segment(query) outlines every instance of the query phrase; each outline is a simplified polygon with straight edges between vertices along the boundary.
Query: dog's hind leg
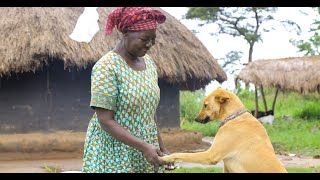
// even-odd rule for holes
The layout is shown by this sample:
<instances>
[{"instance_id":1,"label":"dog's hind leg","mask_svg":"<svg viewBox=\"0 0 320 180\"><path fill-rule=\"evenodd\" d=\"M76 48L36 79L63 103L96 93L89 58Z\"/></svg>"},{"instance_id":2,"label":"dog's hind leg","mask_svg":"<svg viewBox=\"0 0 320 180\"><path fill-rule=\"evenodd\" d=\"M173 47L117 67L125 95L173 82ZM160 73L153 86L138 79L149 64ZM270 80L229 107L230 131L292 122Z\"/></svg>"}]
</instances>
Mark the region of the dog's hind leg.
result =
<instances>
[{"instance_id":1,"label":"dog's hind leg","mask_svg":"<svg viewBox=\"0 0 320 180\"><path fill-rule=\"evenodd\" d=\"M226 173L230 173L230 172L225 164L224 163L223 172Z\"/></svg>"}]
</instances>

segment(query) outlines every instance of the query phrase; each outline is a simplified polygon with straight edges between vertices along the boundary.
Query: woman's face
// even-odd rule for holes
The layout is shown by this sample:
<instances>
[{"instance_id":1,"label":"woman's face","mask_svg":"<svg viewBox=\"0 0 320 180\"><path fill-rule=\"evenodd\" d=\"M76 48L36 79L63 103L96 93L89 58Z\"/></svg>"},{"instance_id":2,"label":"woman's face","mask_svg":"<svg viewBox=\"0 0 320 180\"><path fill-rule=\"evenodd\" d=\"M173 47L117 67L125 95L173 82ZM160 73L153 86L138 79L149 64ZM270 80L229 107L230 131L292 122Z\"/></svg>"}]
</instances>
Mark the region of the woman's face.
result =
<instances>
[{"instance_id":1,"label":"woman's face","mask_svg":"<svg viewBox=\"0 0 320 180\"><path fill-rule=\"evenodd\" d=\"M129 54L139 57L140 57L144 56L148 51L155 43L156 35L156 30L146 30L144 31L129 31L124 34L125 38L125 43L124 45Z\"/></svg>"}]
</instances>

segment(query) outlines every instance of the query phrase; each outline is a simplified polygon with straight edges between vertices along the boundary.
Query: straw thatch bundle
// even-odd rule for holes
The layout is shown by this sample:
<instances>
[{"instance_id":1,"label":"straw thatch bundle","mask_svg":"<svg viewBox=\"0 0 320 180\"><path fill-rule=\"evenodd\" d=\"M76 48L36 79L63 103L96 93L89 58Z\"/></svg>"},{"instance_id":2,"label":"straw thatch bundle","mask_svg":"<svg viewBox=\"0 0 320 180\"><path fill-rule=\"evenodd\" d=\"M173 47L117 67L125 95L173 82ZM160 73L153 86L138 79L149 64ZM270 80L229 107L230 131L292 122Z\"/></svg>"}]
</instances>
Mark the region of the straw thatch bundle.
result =
<instances>
[{"instance_id":1,"label":"straw thatch bundle","mask_svg":"<svg viewBox=\"0 0 320 180\"><path fill-rule=\"evenodd\" d=\"M247 83L252 83L256 85L262 85L266 87L276 87L283 91L293 90L301 93L306 94L304 93L320 92L320 56L308 56L303 57L294 57L279 59L275 59L257 60L250 63L244 68L240 72L237 78Z\"/></svg>"},{"instance_id":2,"label":"straw thatch bundle","mask_svg":"<svg viewBox=\"0 0 320 180\"><path fill-rule=\"evenodd\" d=\"M114 29L112 36L105 36L104 32L107 15L113 8L109 7L101 7L97 9L100 16L98 21L100 30L89 44L76 42L69 38L74 28L79 17L84 10L82 7L12 7L6 8L2 7L0 11L0 76L9 75L13 72L20 73L22 72L35 71L42 68L49 61L55 59L59 59L63 60L66 68L73 66L80 68L86 67L89 63L93 63L108 51L114 48L119 39L121 34ZM214 79L220 82L226 81L227 77L225 73L201 42L188 29L172 16L160 9L161 8L155 8L164 12L167 16L167 21L159 26L156 45L152 48L149 54L154 58L159 69L159 77L170 83L179 83L183 89L198 89L204 86Z\"/></svg>"}]
</instances>

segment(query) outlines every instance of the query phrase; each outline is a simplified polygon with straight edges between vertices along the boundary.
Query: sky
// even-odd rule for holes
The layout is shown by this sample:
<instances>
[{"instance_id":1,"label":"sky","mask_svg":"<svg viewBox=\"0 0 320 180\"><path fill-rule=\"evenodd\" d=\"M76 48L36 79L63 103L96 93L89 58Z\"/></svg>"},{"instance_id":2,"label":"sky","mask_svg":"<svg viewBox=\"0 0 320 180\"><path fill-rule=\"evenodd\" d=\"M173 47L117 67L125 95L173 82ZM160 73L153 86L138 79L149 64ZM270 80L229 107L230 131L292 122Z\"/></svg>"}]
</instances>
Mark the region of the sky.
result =
<instances>
[{"instance_id":1,"label":"sky","mask_svg":"<svg viewBox=\"0 0 320 180\"><path fill-rule=\"evenodd\" d=\"M287 19L296 22L301 27L302 33L299 35L293 32L288 31L277 23L273 22L272 26L276 26L276 30L265 33L262 36L263 41L255 44L253 52L253 60L266 59L273 59L291 57L298 57L303 56L303 52L298 52L298 49L289 42L290 38L297 39L302 39L307 40L312 34L308 32L311 24L318 14L306 7L279 7L277 13L274 15L275 19L279 19L283 20ZM184 7L160 7L164 10L176 18L190 30L196 30L200 33L195 34L210 52L214 58L218 59L223 58L229 51L236 50L243 50L241 62L244 63L248 62L248 51L249 47L245 40L227 35L211 36L210 33L215 32L217 28L214 24L210 24L199 27L197 23L201 22L197 20L190 20L182 19L182 16L186 14L188 8ZM205 87L206 94L219 87L234 90L234 74L228 74L227 72L228 80L220 84L216 81L213 81ZM242 67L234 67L239 70L235 72L235 74L240 71ZM309 14L308 16L304 15L301 11ZM269 26L272 24L265 24L265 26Z\"/></svg>"}]
</instances>

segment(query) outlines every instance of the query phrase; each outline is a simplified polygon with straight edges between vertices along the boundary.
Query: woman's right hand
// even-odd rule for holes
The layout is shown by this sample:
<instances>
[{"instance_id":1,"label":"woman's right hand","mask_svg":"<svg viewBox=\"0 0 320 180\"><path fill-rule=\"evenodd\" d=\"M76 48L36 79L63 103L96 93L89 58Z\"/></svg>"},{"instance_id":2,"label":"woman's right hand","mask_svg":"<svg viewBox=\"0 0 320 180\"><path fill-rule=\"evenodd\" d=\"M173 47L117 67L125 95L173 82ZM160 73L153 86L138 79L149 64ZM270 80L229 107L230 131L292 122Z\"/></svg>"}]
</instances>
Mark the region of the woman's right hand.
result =
<instances>
[{"instance_id":1,"label":"woman's right hand","mask_svg":"<svg viewBox=\"0 0 320 180\"><path fill-rule=\"evenodd\" d=\"M167 163L159 158L159 157L164 155L163 154L162 151L155 146L147 143L145 147L143 148L142 152L147 161L151 164L157 168L161 166L166 164Z\"/></svg>"}]
</instances>

